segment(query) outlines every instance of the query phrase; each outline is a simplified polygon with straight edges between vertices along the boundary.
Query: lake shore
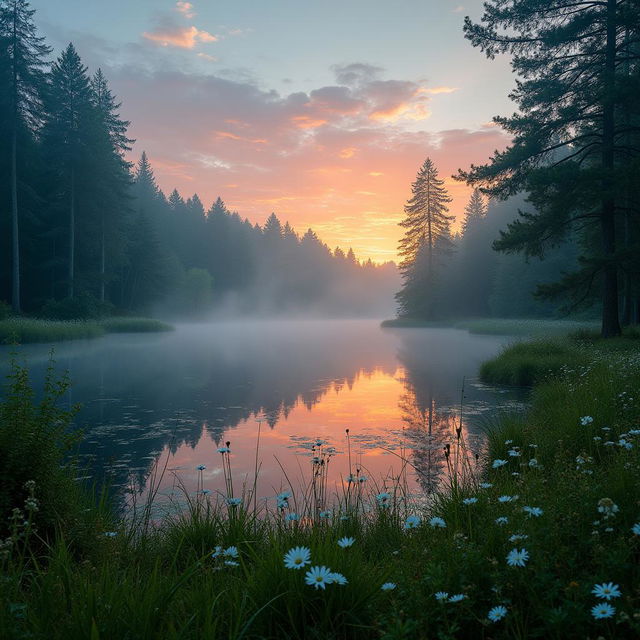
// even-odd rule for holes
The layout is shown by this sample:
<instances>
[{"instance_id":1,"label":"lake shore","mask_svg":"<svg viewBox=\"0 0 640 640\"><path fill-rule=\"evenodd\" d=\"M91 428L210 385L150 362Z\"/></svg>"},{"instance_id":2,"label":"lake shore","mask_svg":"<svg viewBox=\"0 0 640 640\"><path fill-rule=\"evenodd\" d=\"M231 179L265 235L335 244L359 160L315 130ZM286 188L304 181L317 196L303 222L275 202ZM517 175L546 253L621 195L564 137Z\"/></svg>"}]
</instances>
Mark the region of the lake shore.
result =
<instances>
[{"instance_id":1,"label":"lake shore","mask_svg":"<svg viewBox=\"0 0 640 640\"><path fill-rule=\"evenodd\" d=\"M634 396L640 385L640 362L637 349L597 354L587 346L588 364L569 368L535 385L530 409L523 414L497 416L487 427L489 447L480 460L481 476L464 466L425 508L405 501L401 487L382 496L371 480L346 488L341 500L324 514L317 512L313 487L255 510L249 494L230 488L226 496L202 495L190 501L188 510L152 525L143 507L137 519L121 521L103 505L88 507L52 468L60 468L49 438L39 444L50 453L33 466L16 459L13 502L22 512L3 533L2 559L6 577L1 588L0 627L9 630L8 638L129 637L187 637L304 638L311 627L325 638L424 638L633 637L639 634L638 598L640 527L636 498L640 493L640 403ZM25 414L25 393L3 402L3 431L7 431L7 416ZM453 465L458 453L453 447L446 460ZM232 462L226 468L232 480Z\"/></svg>"},{"instance_id":2,"label":"lake shore","mask_svg":"<svg viewBox=\"0 0 640 640\"><path fill-rule=\"evenodd\" d=\"M19 344L57 342L72 340L99 338L108 333L143 333L172 331L174 327L159 320L140 317L114 317L92 320L58 321L24 317L10 317L0 321L0 344Z\"/></svg>"}]
</instances>

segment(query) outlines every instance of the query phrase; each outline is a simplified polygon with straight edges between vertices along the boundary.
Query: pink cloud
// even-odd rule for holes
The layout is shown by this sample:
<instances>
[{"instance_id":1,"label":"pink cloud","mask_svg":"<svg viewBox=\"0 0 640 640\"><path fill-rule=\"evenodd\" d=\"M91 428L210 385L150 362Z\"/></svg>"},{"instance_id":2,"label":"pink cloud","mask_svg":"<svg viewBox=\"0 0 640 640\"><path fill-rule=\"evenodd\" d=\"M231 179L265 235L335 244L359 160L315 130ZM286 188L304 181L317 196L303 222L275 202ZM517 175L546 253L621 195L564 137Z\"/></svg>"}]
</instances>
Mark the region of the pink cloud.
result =
<instances>
[{"instance_id":1,"label":"pink cloud","mask_svg":"<svg viewBox=\"0 0 640 640\"><path fill-rule=\"evenodd\" d=\"M170 46L187 49L192 49L199 43L209 43L217 41L217 37L203 30L199 30L194 26L189 27L182 27L160 28L152 32L145 32L141 35L146 39L166 47Z\"/></svg>"},{"instance_id":2,"label":"pink cloud","mask_svg":"<svg viewBox=\"0 0 640 640\"><path fill-rule=\"evenodd\" d=\"M189 19L195 17L195 12L193 11L194 7L192 3L183 1L177 1L176 4L175 10L185 15Z\"/></svg>"}]
</instances>

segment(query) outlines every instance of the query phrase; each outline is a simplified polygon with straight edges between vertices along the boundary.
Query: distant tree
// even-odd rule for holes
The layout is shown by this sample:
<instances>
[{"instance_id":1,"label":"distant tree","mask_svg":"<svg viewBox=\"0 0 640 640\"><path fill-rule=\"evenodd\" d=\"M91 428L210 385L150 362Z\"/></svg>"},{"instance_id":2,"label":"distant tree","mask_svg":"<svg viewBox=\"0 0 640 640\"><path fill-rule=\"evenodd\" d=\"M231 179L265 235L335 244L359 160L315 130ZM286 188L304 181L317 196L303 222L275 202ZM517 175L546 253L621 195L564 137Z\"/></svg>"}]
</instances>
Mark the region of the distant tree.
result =
<instances>
[{"instance_id":1,"label":"distant tree","mask_svg":"<svg viewBox=\"0 0 640 640\"><path fill-rule=\"evenodd\" d=\"M474 189L468 203L465 208L462 226L463 235L467 232L469 228L484 218L487 212L486 204L482 195L479 189Z\"/></svg>"},{"instance_id":2,"label":"distant tree","mask_svg":"<svg viewBox=\"0 0 640 640\"><path fill-rule=\"evenodd\" d=\"M625 64L637 65L636 47L640 36L640 11L637 0L546 0L488 0L479 25L465 18L465 36L491 58L500 53L512 53L512 67L520 77L512 96L521 110L512 116L493 118L514 138L507 150L495 153L490 164L459 172L459 177L501 199L522 191L528 192L533 211L522 212L521 218L511 224L494 245L499 251L524 253L528 256L542 256L547 248L560 242L576 227L597 227L596 233L587 233L579 270L565 276L559 284L539 289L544 296L571 293L584 298L600 276L602 296L602 335L606 337L620 334L618 272L625 258L618 248L620 215L625 204L622 187L640 154L638 121L623 115L638 114L639 74L624 74Z\"/></svg>"},{"instance_id":3,"label":"distant tree","mask_svg":"<svg viewBox=\"0 0 640 640\"><path fill-rule=\"evenodd\" d=\"M447 215L448 209L447 204L452 201L444 186L444 181L438 178L438 172L431 159L427 158L418 172L416 179L412 185L412 196L405 206L405 218L399 224L406 230L399 244L399 253L402 258L400 269L403 280L403 287L396 295L400 316L412 316L416 314L423 318L433 318L436 314L436 274L438 259L450 252L452 247L450 224L454 216Z\"/></svg>"},{"instance_id":4,"label":"distant tree","mask_svg":"<svg viewBox=\"0 0 640 640\"><path fill-rule=\"evenodd\" d=\"M31 135L40 126L42 114L41 91L44 84L44 71L51 48L44 44L44 38L37 35L33 19L36 10L29 9L29 3L25 0L0 0L0 77L3 97L0 104L2 127L6 127L9 138L10 168L12 259L12 306L15 312L21 311L19 216L19 172L21 165L19 158L19 141L22 135Z\"/></svg>"}]
</instances>

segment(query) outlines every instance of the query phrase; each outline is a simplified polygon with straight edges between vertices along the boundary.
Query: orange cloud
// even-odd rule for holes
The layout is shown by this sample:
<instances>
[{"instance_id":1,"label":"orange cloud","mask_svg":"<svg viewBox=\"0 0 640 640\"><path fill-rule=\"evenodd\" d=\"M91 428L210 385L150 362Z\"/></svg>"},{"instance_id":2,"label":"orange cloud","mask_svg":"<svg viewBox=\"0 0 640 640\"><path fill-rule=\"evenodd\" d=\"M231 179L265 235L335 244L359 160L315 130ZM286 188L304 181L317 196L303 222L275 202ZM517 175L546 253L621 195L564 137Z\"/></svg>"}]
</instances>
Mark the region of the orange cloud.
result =
<instances>
[{"instance_id":1,"label":"orange cloud","mask_svg":"<svg viewBox=\"0 0 640 640\"><path fill-rule=\"evenodd\" d=\"M205 53L199 52L197 56L211 62L217 62L219 59L211 55Z\"/></svg>"},{"instance_id":2,"label":"orange cloud","mask_svg":"<svg viewBox=\"0 0 640 640\"><path fill-rule=\"evenodd\" d=\"M445 94L449 94L459 90L457 87L440 86L431 88L421 89L420 92L432 95Z\"/></svg>"},{"instance_id":3,"label":"orange cloud","mask_svg":"<svg viewBox=\"0 0 640 640\"><path fill-rule=\"evenodd\" d=\"M164 47L170 46L187 49L193 49L199 43L209 43L217 41L217 37L205 31L199 30L194 26L181 28L180 27L165 29L159 29L154 32L143 32L143 37Z\"/></svg>"},{"instance_id":4,"label":"orange cloud","mask_svg":"<svg viewBox=\"0 0 640 640\"><path fill-rule=\"evenodd\" d=\"M303 129L314 129L326 124L329 122L325 119L315 118L308 116L294 116L292 120L298 128Z\"/></svg>"},{"instance_id":5,"label":"orange cloud","mask_svg":"<svg viewBox=\"0 0 640 640\"><path fill-rule=\"evenodd\" d=\"M237 135L233 133L224 131L215 131L216 138L228 139L240 141L249 142L255 144L268 144L268 140L264 138L256 138L254 139Z\"/></svg>"},{"instance_id":6,"label":"orange cloud","mask_svg":"<svg viewBox=\"0 0 640 640\"><path fill-rule=\"evenodd\" d=\"M369 119L380 122L396 122L402 119L406 119L418 121L428 119L431 114L424 104L402 103L385 109L380 109L373 112L369 115Z\"/></svg>"},{"instance_id":7,"label":"orange cloud","mask_svg":"<svg viewBox=\"0 0 640 640\"><path fill-rule=\"evenodd\" d=\"M339 155L341 157L339 158L347 159L352 158L355 154L357 150L355 147L347 147L343 149L342 149Z\"/></svg>"}]
</instances>

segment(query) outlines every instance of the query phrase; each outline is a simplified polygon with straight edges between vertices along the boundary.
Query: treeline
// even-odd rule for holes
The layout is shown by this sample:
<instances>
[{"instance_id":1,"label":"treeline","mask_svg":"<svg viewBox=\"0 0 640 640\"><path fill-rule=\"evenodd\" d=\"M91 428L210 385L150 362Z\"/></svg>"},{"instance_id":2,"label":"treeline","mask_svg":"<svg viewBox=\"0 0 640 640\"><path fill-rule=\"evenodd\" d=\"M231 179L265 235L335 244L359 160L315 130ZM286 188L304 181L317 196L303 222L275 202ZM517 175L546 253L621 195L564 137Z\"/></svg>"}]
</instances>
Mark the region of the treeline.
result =
<instances>
[{"instance_id":1,"label":"treeline","mask_svg":"<svg viewBox=\"0 0 640 640\"><path fill-rule=\"evenodd\" d=\"M640 321L640 99L640 6L636 0L577 2L525 0L488 0L479 24L465 18L465 36L491 59L500 53L509 53L518 80L511 97L519 108L512 116L493 118L512 138L505 151L496 151L488 164L460 171L457 177L496 200L508 204L520 194L528 194L518 203L519 215L506 215L493 239L493 248L508 256L521 253L527 260L545 259L555 277L548 281L543 272L524 270L520 263L497 260L491 291L486 276L487 262L474 239L491 227L490 216L471 213L465 222L478 227L465 229L458 243L458 267L468 263L462 283L475 283L470 287L458 286L455 291L464 306L478 297L477 309L484 303L500 314L513 307L512 294L529 286L528 278L535 273L539 300L554 300L569 310L590 306L601 313L603 337L619 336L622 325ZM433 317L444 312L448 274L456 269L437 267L454 250L446 204L450 201L432 163L428 160L419 172L406 208L405 233L401 246L404 285L398 296L402 316Z\"/></svg>"},{"instance_id":2,"label":"treeline","mask_svg":"<svg viewBox=\"0 0 640 640\"><path fill-rule=\"evenodd\" d=\"M518 217L518 211L528 207L524 197L512 197L505 201L487 200L478 189L474 190L465 209L459 230L454 232L452 228L454 217L448 214L448 203L452 201L433 162L428 158L420 169L412 186L412 196L405 208L406 216L401 225L406 231L400 245L403 286L396 295L400 317L424 320L443 320L462 317L545 317L566 313L566 301L544 300L535 295L539 286L553 282L562 274L576 268L579 249L579 234L573 234L564 245L548 252L544 260L537 259L525 260L522 256L496 252L493 244L503 230Z\"/></svg>"},{"instance_id":3,"label":"treeline","mask_svg":"<svg viewBox=\"0 0 640 640\"><path fill-rule=\"evenodd\" d=\"M0 175L5 176L0 185L0 300L10 302L15 312L25 311L49 317L83 317L106 314L114 310L144 312L159 306L175 312L198 312L227 302L233 310L274 312L304 309L346 314L379 313L379 302L395 285L395 266L359 262L351 251L331 250L310 230L300 237L273 214L264 226L254 225L227 209L220 198L207 211L197 194L185 199L175 190L167 199L157 185L145 153L135 168L126 158L133 142L128 136L129 123L119 116L120 107L100 69L91 75L71 43L53 63L48 60L52 50L38 34L27 0L0 0Z\"/></svg>"}]
</instances>

